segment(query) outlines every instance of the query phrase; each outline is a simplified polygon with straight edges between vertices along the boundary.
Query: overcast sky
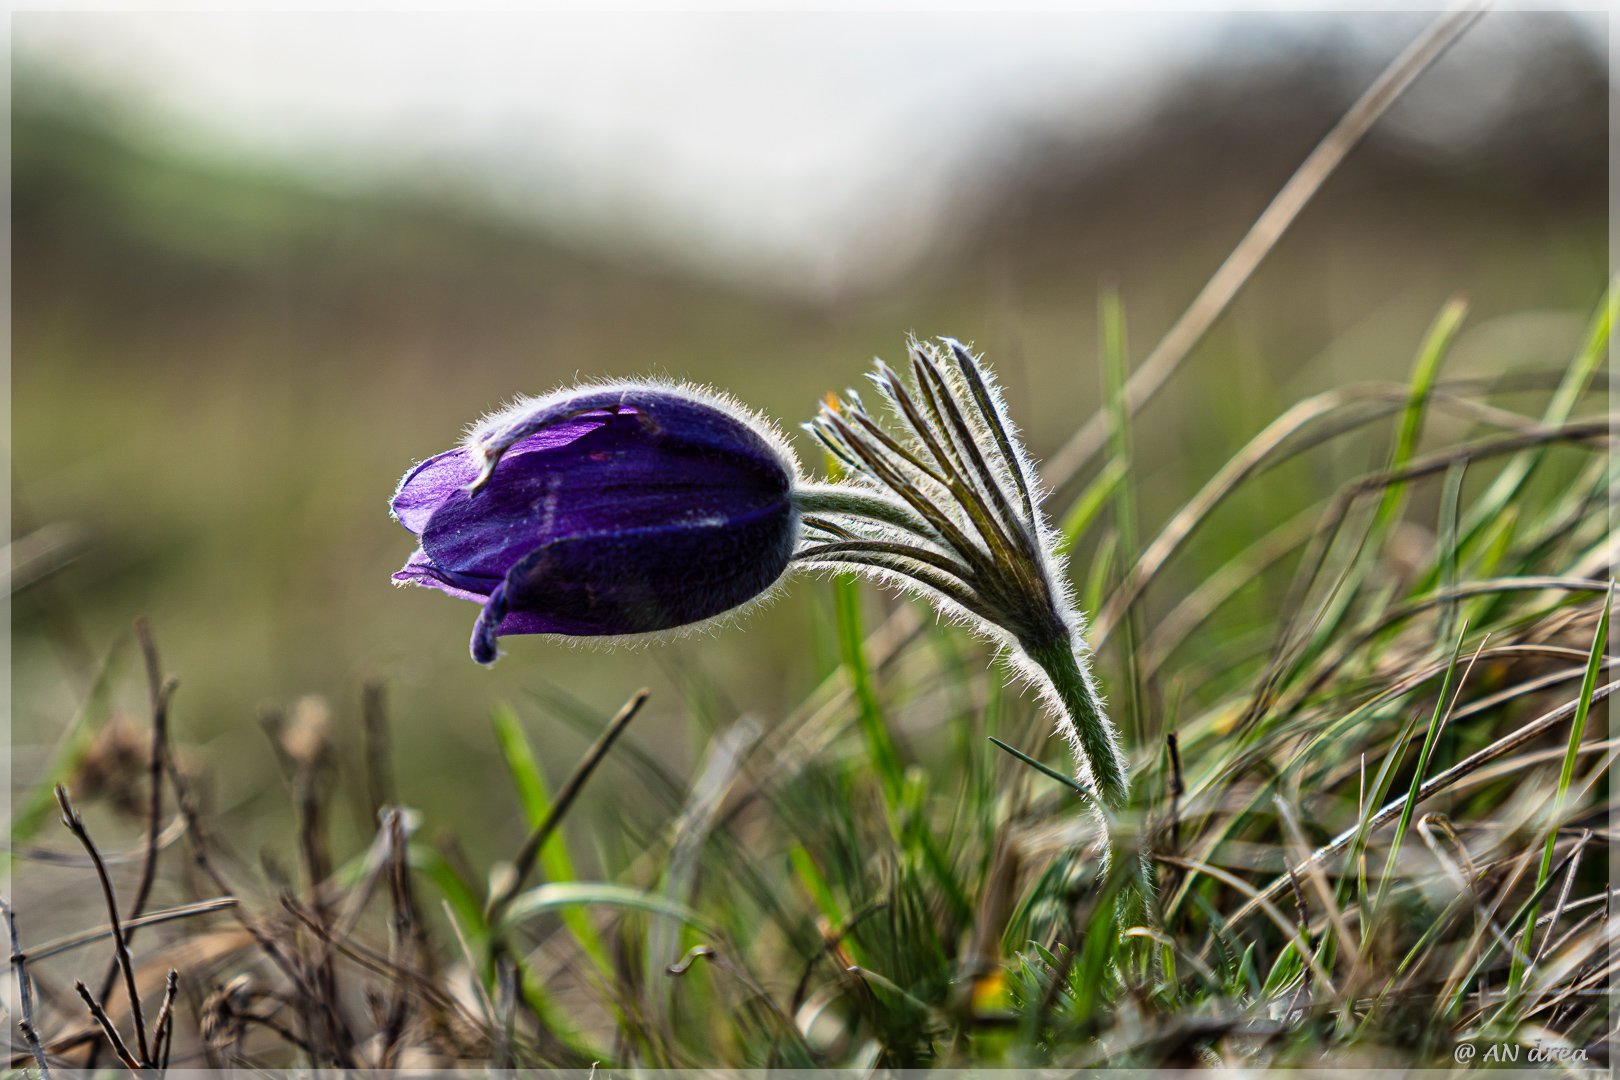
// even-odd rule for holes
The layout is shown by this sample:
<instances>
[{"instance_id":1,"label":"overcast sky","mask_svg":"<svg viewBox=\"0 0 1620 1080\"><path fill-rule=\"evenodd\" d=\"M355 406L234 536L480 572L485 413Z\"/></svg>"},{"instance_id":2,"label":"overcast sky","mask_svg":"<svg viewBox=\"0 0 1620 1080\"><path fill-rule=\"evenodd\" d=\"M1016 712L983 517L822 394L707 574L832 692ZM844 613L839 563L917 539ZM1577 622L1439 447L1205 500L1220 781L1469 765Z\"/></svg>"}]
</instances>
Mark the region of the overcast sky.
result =
<instances>
[{"instance_id":1,"label":"overcast sky","mask_svg":"<svg viewBox=\"0 0 1620 1080\"><path fill-rule=\"evenodd\" d=\"M740 272L771 275L809 286L836 280L870 253L862 242L878 232L890 239L890 264L904 260L907 241L926 235L941 187L1009 125L1035 121L1082 130L1124 123L1153 89L1201 56L1245 47L1225 12L1161 11L1128 14L1100 12L997 14L981 12L721 13L492 12L479 14L350 12L17 13L13 16L14 56L21 62L46 62L152 119L156 133L194 152L266 160L328 183L392 182L469 188L582 237L613 225L672 254L728 261ZM1391 51L1427 20L1397 16L1362 17L1366 34L1349 34L1346 46Z\"/></svg>"}]
</instances>

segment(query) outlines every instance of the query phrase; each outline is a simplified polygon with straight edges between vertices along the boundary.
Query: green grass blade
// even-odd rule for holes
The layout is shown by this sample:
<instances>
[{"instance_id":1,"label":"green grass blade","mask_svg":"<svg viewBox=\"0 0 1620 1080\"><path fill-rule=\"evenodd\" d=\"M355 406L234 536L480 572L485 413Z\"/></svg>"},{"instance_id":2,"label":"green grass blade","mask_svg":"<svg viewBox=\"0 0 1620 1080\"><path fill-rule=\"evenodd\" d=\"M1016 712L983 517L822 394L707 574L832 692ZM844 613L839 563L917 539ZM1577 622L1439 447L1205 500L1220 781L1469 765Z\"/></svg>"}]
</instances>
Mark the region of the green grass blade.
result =
<instances>
[{"instance_id":1,"label":"green grass blade","mask_svg":"<svg viewBox=\"0 0 1620 1080\"><path fill-rule=\"evenodd\" d=\"M516 713L508 704L500 703L492 710L491 719L498 746L519 797L530 830L539 828L551 811L552 801L544 776ZM605 973L613 970L609 955L587 913L576 909L563 910L561 917L594 964ZM550 836L538 855L544 875L552 882L576 881L578 876L563 830L557 829Z\"/></svg>"},{"instance_id":2,"label":"green grass blade","mask_svg":"<svg viewBox=\"0 0 1620 1080\"><path fill-rule=\"evenodd\" d=\"M1094 554L1091 566L1087 575L1083 591L1083 611L1096 613L1100 608L1114 562L1118 536L1117 531L1110 529L1103 536Z\"/></svg>"},{"instance_id":3,"label":"green grass blade","mask_svg":"<svg viewBox=\"0 0 1620 1080\"><path fill-rule=\"evenodd\" d=\"M447 861L433 847L420 843L411 843L406 847L409 866L433 884L448 903L458 921L476 937L476 944L481 945L487 938L487 927L483 918L483 901L473 885L465 881Z\"/></svg>"},{"instance_id":4,"label":"green grass blade","mask_svg":"<svg viewBox=\"0 0 1620 1080\"><path fill-rule=\"evenodd\" d=\"M1368 902L1368 891L1361 860L1370 832L1372 816L1378 807L1384 804L1398 764L1402 757L1417 723L1417 714L1413 715L1403 726L1381 764L1370 793L1364 801L1357 834L1347 850L1347 866L1353 871L1345 876L1345 882L1354 879L1357 883L1363 906Z\"/></svg>"},{"instance_id":5,"label":"green grass blade","mask_svg":"<svg viewBox=\"0 0 1620 1080\"><path fill-rule=\"evenodd\" d=\"M123 672L123 662L127 640L122 638L109 649L94 677L85 700L58 741L55 753L36 785L12 820L11 843L13 847L32 838L45 823L56 819L61 813L53 790L57 784L66 782L112 713L113 707L113 690ZM6 857L14 860L14 852Z\"/></svg>"},{"instance_id":6,"label":"green grass blade","mask_svg":"<svg viewBox=\"0 0 1620 1080\"><path fill-rule=\"evenodd\" d=\"M1458 464L1448 469L1444 481L1439 512L1437 552L1437 592L1450 593L1457 585L1458 545L1458 519L1462 485L1466 472L1466 465ZM1442 640L1451 637L1451 627L1456 624L1458 604L1455 600L1446 602L1440 609L1438 634Z\"/></svg>"},{"instance_id":7,"label":"green grass blade","mask_svg":"<svg viewBox=\"0 0 1620 1080\"><path fill-rule=\"evenodd\" d=\"M1419 795L1432 753L1449 712L1448 702L1466 631L1465 626L1459 634L1443 679L1405 802L1396 825L1374 903L1367 921L1370 925L1382 910L1389 887L1394 875L1398 853L1415 811ZM1381 805L1381 800L1375 800L1375 805Z\"/></svg>"},{"instance_id":8,"label":"green grass blade","mask_svg":"<svg viewBox=\"0 0 1620 1080\"><path fill-rule=\"evenodd\" d=\"M689 907L665 896L611 883L583 882L551 882L520 893L507 908L504 920L515 925L542 913L580 907L604 906L640 910L670 918L708 934L717 934L717 929L700 914Z\"/></svg>"},{"instance_id":9,"label":"green grass blade","mask_svg":"<svg viewBox=\"0 0 1620 1080\"><path fill-rule=\"evenodd\" d=\"M1061 522L1060 529L1061 537L1056 548L1060 555L1066 554L1077 540L1088 530L1128 473L1128 465L1123 459L1111 458L1075 501Z\"/></svg>"},{"instance_id":10,"label":"green grass blade","mask_svg":"<svg viewBox=\"0 0 1620 1080\"><path fill-rule=\"evenodd\" d=\"M826 878L804 845L796 845L788 851L789 860L794 872L818 909L832 927L839 927L843 921L842 910Z\"/></svg>"},{"instance_id":11,"label":"green grass blade","mask_svg":"<svg viewBox=\"0 0 1620 1080\"><path fill-rule=\"evenodd\" d=\"M1095 801L1094 795L1086 786L1041 762L994 736L988 736L989 740L998 747L1030 767L1068 788L1087 800Z\"/></svg>"},{"instance_id":12,"label":"green grass blade","mask_svg":"<svg viewBox=\"0 0 1620 1080\"><path fill-rule=\"evenodd\" d=\"M1138 554L1137 527L1137 504L1134 480L1130 410L1125 389L1128 378L1128 365L1124 311L1118 290L1110 285L1102 290L1099 302L1105 396L1109 419L1110 463L1120 462L1125 473L1113 492L1113 514L1118 534L1117 554L1122 568L1134 567ZM1140 616L1135 605L1128 605L1120 620L1120 651L1130 695L1125 707L1124 730L1131 733L1135 746L1147 744L1145 697L1138 646L1141 639Z\"/></svg>"},{"instance_id":13,"label":"green grass blade","mask_svg":"<svg viewBox=\"0 0 1620 1080\"><path fill-rule=\"evenodd\" d=\"M860 728L889 807L898 807L904 788L903 768L876 694L870 668L865 653L858 581L853 576L840 574L832 582L839 642L843 659L857 703Z\"/></svg>"},{"instance_id":14,"label":"green grass blade","mask_svg":"<svg viewBox=\"0 0 1620 1080\"><path fill-rule=\"evenodd\" d=\"M1076 1004L1076 1019L1083 1022L1095 1014L1103 1012L1106 1002L1106 979L1121 939L1115 927L1115 914L1119 901L1119 883L1123 881L1123 874L1111 874L1113 888L1105 887L1105 893L1095 903L1072 981Z\"/></svg>"},{"instance_id":15,"label":"green grass blade","mask_svg":"<svg viewBox=\"0 0 1620 1080\"><path fill-rule=\"evenodd\" d=\"M1600 307L1589 326L1586 339L1549 403L1542 419L1543 426L1554 427L1566 422L1607 355L1612 326L1620 306L1620 280L1611 282ZM1459 545L1461 550L1472 550L1480 534L1499 518L1515 499L1532 473L1546 455L1548 447L1542 446L1516 454L1500 472L1468 516ZM1487 562L1478 572L1489 575L1493 566Z\"/></svg>"},{"instance_id":16,"label":"green grass blade","mask_svg":"<svg viewBox=\"0 0 1620 1080\"><path fill-rule=\"evenodd\" d=\"M1426 408L1442 362L1467 312L1468 303L1463 297L1454 297L1444 305L1429 329L1418 352L1410 381L1410 394L1399 425L1396 443L1389 464L1390 471L1400 470L1410 462L1421 434ZM1408 484L1393 483L1385 488L1375 519L1374 536L1383 537L1400 514Z\"/></svg>"},{"instance_id":17,"label":"green grass blade","mask_svg":"<svg viewBox=\"0 0 1620 1080\"><path fill-rule=\"evenodd\" d=\"M1300 948L1297 942L1289 941L1280 950L1262 986L1259 996L1262 1001L1270 1001L1304 972L1305 966L1300 954Z\"/></svg>"},{"instance_id":18,"label":"green grass blade","mask_svg":"<svg viewBox=\"0 0 1620 1080\"><path fill-rule=\"evenodd\" d=\"M1562 818L1602 661L1607 642L1614 589L1611 585L1596 631L1585 671L1552 805L1548 834L1538 868L1535 888L1538 893L1544 890L1549 881L1558 833L1558 823ZM1538 905L1532 904L1525 919L1521 946L1514 958L1509 977L1509 996L1516 994L1522 983L1524 968L1521 959L1530 941L1538 914Z\"/></svg>"},{"instance_id":19,"label":"green grass blade","mask_svg":"<svg viewBox=\"0 0 1620 1080\"><path fill-rule=\"evenodd\" d=\"M491 712L491 720L498 747L524 811L529 828L533 829L543 822L549 809L549 800L542 775L529 743L514 710L507 703L498 703ZM553 845L547 844L548 851Z\"/></svg>"},{"instance_id":20,"label":"green grass blade","mask_svg":"<svg viewBox=\"0 0 1620 1080\"><path fill-rule=\"evenodd\" d=\"M964 889L950 858L932 831L929 820L927 776L919 766L908 769L901 818L903 824L899 841L909 856L920 857L923 866L940 888L940 897L947 905L953 918L961 925L972 920L973 905Z\"/></svg>"}]
</instances>

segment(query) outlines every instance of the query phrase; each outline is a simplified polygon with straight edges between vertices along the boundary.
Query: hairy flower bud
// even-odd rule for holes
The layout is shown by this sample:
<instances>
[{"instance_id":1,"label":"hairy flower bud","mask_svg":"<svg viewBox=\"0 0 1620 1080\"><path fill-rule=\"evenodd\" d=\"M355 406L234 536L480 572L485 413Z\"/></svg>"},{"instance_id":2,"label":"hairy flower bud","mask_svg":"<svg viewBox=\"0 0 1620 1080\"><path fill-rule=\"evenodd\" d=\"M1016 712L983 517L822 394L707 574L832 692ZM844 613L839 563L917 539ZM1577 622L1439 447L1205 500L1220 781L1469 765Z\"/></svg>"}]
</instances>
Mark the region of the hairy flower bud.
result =
<instances>
[{"instance_id":1,"label":"hairy flower bud","mask_svg":"<svg viewBox=\"0 0 1620 1080\"><path fill-rule=\"evenodd\" d=\"M623 383L572 389L518 403L476 425L462 446L422 462L402 479L390 506L397 521L419 537L420 545L394 580L427 586L483 604L472 638L471 655L482 664L495 660L497 636L535 633L586 636L645 634L697 623L740 607L770 589L788 566L799 535L799 515L792 502L797 463L770 426L711 391L651 383Z\"/></svg>"}]
</instances>

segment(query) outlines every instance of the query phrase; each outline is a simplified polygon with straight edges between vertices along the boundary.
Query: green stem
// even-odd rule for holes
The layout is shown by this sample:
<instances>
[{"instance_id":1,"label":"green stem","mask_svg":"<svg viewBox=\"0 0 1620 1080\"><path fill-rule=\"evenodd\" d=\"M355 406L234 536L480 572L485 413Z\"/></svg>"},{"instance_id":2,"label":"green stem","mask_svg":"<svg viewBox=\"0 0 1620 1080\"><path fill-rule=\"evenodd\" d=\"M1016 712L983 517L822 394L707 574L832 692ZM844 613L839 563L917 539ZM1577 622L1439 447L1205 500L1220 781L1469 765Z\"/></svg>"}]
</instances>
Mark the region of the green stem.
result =
<instances>
[{"instance_id":1,"label":"green stem","mask_svg":"<svg viewBox=\"0 0 1620 1080\"><path fill-rule=\"evenodd\" d=\"M1110 815L1125 807L1128 797L1127 765L1104 715L1102 704L1093 686L1087 680L1073 646L1067 637L1060 637L1037 646L1025 646L1025 652L1046 674L1074 731L1092 783L1104 810Z\"/></svg>"},{"instance_id":2,"label":"green stem","mask_svg":"<svg viewBox=\"0 0 1620 1080\"><path fill-rule=\"evenodd\" d=\"M1135 843L1126 843L1129 822L1120 818L1129 800L1128 765L1106 718L1101 700L1087 676L1073 641L1065 634L1037 646L1024 645L1024 651L1046 674L1060 702L1067 722L1072 726L1093 787L1106 834L1109 863L1128 856L1130 865L1115 910L1121 930L1150 923L1148 899L1152 896L1152 868L1145 848L1132 858L1125 854Z\"/></svg>"}]
</instances>

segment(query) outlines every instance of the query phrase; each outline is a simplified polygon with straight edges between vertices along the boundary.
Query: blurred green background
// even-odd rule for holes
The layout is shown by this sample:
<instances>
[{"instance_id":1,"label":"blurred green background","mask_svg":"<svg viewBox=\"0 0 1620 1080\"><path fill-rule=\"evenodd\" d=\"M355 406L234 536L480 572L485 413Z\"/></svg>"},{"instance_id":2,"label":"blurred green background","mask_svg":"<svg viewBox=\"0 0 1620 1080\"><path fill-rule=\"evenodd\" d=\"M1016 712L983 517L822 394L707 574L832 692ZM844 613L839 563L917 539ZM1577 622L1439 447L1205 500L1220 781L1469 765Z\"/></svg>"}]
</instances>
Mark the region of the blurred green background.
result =
<instances>
[{"instance_id":1,"label":"blurred green background","mask_svg":"<svg viewBox=\"0 0 1620 1080\"><path fill-rule=\"evenodd\" d=\"M658 373L718 386L780 420L813 472L821 459L798 429L823 395L861 380L873 356L899 359L907 332L973 341L997 372L1037 459L1050 455L1099 404L1096 293L1106 279L1123 291L1133 360L1139 361L1382 61L1307 35L1240 63L1212 60L1173 79L1139 122L1100 141L1033 127L999 133L993 162L957 181L924 254L890 277L811 295L702 272L638 250L633 234L568 239L483 203L400 188L340 189L157 137L163 122L23 58L14 63L12 94L13 747L16 782L35 776L109 655L121 664L118 707L143 716L145 695L130 634L136 616L150 618L167 669L181 676L174 728L205 766L220 820L245 852L286 846L288 810L257 716L311 694L327 700L346 761L358 763L361 685L386 684L402 795L466 844L476 866L516 848L522 827L489 730L491 705L512 702L558 781L589 740L560 714L606 716L642 684L654 695L632 733L684 775L709 726L751 713L767 728L831 670L826 584L803 578L739 626L645 648L608 650L517 637L489 671L467 658L473 605L389 583L413 542L386 514L394 484L412 463L454 444L463 426L517 393L538 393L578 378ZM1470 110L1467 98L1424 99L1422 86L1333 178L1176 379L1140 416L1138 471L1147 536L1252 434L1299 397L1349 381L1405 377L1423 330L1449 295L1466 293L1472 312L1445 375L1562 367L1607 278L1607 95L1604 59L1558 15L1516 15L1536 46L1491 123L1463 146L1437 147L1403 133L1401 109ZM1148 623L1219 562L1341 480L1382 460L1379 436L1285 467L1232 500L1147 598ZM588 831L638 813L633 794L595 784L569 827ZM349 850L364 827L358 790L338 826ZM1479 78L1482 60L1461 48L1448 62ZM895 602L869 591L870 620ZM1264 624L1266 593L1244 598Z\"/></svg>"}]
</instances>

